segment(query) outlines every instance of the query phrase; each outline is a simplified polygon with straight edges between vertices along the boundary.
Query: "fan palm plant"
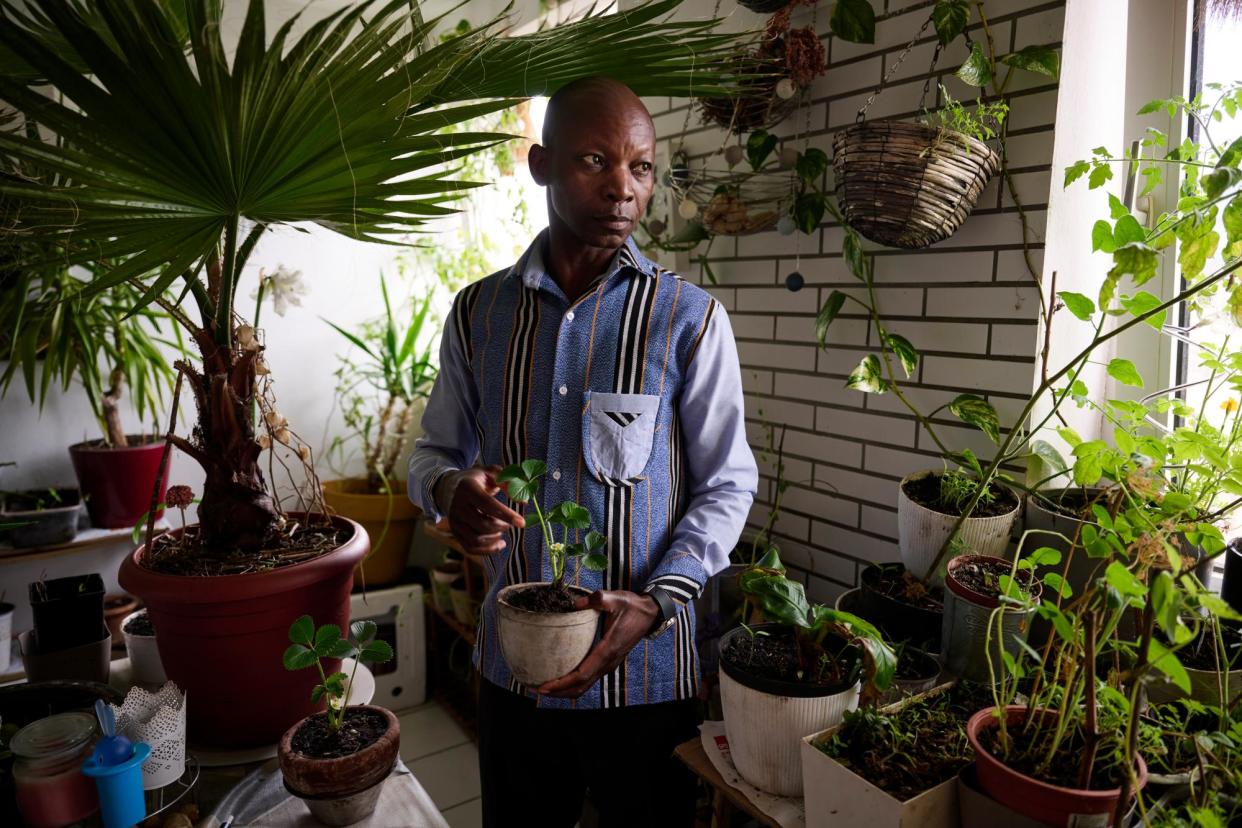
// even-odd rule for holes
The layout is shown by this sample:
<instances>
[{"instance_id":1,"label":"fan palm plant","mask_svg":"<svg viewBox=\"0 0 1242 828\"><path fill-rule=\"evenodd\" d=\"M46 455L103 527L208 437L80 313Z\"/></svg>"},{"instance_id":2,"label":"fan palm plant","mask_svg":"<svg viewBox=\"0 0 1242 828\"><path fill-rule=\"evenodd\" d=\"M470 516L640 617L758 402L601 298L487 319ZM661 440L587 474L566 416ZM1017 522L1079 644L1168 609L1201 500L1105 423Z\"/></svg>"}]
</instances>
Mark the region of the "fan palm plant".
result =
<instances>
[{"instance_id":1,"label":"fan palm plant","mask_svg":"<svg viewBox=\"0 0 1242 828\"><path fill-rule=\"evenodd\" d=\"M0 0L0 64L16 70L0 77L0 95L38 134L0 134L0 155L50 171L56 183L48 187L10 176L0 179L0 228L62 245L64 263L114 262L84 287L84 297L127 283L141 289L135 308L157 303L189 332L202 364L176 363L197 403L198 422L190 439L174 435L169 440L203 466L206 476L198 516L203 547L224 552L258 550L281 520L258 461L265 445L253 418L256 369L265 373L261 347L246 347L254 332L234 311L238 276L261 236L274 225L311 222L357 240L396 243L452 209L451 202L475 183L455 179L451 163L508 137L488 132L442 132L448 126L514 105L524 96L546 93L582 76L606 75L629 84L638 94L728 94L738 82L724 63L740 36L716 32L715 21L668 21L681 0L657 0L616 15L597 15L525 36L504 36L506 18L432 39L436 21L423 21L416 0L354 2L292 36L296 15L268 38L263 0L251 0L231 60L221 37L222 0L135 2L131 0Z\"/></svg>"}]
</instances>

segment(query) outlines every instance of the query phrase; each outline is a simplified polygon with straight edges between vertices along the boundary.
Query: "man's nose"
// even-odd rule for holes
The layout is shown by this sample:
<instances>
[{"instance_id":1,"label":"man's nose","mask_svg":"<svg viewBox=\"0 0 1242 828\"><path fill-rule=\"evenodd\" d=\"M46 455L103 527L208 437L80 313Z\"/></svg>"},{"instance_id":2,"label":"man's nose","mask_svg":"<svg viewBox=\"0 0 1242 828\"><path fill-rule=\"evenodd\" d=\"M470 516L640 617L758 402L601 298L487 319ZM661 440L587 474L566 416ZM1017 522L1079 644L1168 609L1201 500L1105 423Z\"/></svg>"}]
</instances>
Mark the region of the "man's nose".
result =
<instances>
[{"instance_id":1,"label":"man's nose","mask_svg":"<svg viewBox=\"0 0 1242 828\"><path fill-rule=\"evenodd\" d=\"M613 203L623 204L634 200L634 191L629 170L622 166L618 165L611 170L606 182L606 196Z\"/></svg>"}]
</instances>

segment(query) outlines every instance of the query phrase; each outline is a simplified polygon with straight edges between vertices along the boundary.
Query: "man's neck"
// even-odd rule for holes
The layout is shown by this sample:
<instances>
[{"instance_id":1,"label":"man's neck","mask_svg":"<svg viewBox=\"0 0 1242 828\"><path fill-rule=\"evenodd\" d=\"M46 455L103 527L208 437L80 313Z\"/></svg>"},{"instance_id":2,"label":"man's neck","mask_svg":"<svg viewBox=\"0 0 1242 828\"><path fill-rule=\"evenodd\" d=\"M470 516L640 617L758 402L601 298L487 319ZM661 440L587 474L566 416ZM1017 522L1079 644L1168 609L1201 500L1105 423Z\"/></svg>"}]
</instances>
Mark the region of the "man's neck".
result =
<instances>
[{"instance_id":1,"label":"man's neck","mask_svg":"<svg viewBox=\"0 0 1242 828\"><path fill-rule=\"evenodd\" d=\"M546 269L571 303L581 297L605 270L616 254L616 250L584 245L564 227L551 223L547 239L547 248L544 252Z\"/></svg>"}]
</instances>

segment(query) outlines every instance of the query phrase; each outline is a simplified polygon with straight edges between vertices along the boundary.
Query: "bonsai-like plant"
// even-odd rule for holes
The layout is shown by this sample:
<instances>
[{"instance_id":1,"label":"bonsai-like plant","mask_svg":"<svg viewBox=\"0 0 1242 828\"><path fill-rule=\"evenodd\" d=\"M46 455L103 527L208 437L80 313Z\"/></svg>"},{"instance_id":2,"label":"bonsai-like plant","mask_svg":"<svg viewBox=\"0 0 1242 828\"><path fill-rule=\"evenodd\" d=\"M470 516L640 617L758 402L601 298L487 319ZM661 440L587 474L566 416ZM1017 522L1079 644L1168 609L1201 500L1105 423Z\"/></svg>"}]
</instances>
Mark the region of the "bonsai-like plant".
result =
<instances>
[{"instance_id":1,"label":"bonsai-like plant","mask_svg":"<svg viewBox=\"0 0 1242 828\"><path fill-rule=\"evenodd\" d=\"M531 502L544 539L544 544L553 572L552 588L562 592L566 590L564 579L567 560L573 558L590 570L601 571L607 567L607 555L598 551L606 545L606 537L600 533L590 529L590 515L587 509L572 501L563 501L545 512L540 506L538 499L539 479L547 473L547 464L540 460L528 459L504 468L496 478L497 483L505 485L510 500L516 503ZM587 531L580 541L570 542L571 531L577 536L583 529ZM555 529L561 527L561 538L557 539Z\"/></svg>"},{"instance_id":2,"label":"bonsai-like plant","mask_svg":"<svg viewBox=\"0 0 1242 828\"><path fill-rule=\"evenodd\" d=\"M371 621L357 621L352 623L347 637L343 638L339 627L330 623L316 628L311 615L305 615L294 621L289 630L290 645L283 654L283 664L287 670L294 671L314 667L318 670L320 681L311 691L311 702L327 701L325 714L330 731L337 732L343 724L349 693L358 665L382 663L391 659L394 655L391 645L377 637L377 625ZM355 658L352 672L348 674L340 671L329 674L324 670L323 661Z\"/></svg>"},{"instance_id":3,"label":"bonsai-like plant","mask_svg":"<svg viewBox=\"0 0 1242 828\"><path fill-rule=\"evenodd\" d=\"M790 630L797 643L800 676L807 682L822 683L843 678L849 666L840 662L839 656L824 647L830 633L861 649L863 656L863 702L874 702L891 683L896 667L896 655L872 624L852 614L809 602L802 583L790 580L775 548L770 548L758 562L738 575L738 583L748 603L761 613L763 617Z\"/></svg>"},{"instance_id":4,"label":"bonsai-like plant","mask_svg":"<svg viewBox=\"0 0 1242 828\"><path fill-rule=\"evenodd\" d=\"M284 515L263 473L260 455L292 430L275 410L261 410L260 434L253 415L265 398L255 376L267 372L260 335L236 313L236 293L244 267L262 236L275 225L309 221L357 240L396 242L451 210L449 203L475 183L452 179L448 164L506 139L491 132L444 133L442 128L517 104L517 97L548 92L583 75L608 74L642 94L727 94L738 81L738 71L721 64L738 36L715 33L716 21L665 21L678 0L658 0L616 15L597 15L528 36L502 37L505 18L431 38L437 20L423 21L418 2L360 2L338 9L291 40L295 17L269 37L263 0L250 1L231 62L221 37L223 4L210 0L175 3L111 3L99 0L0 1L0 66L0 98L13 108L26 135L0 134L0 156L47 171L52 184L6 175L0 185L5 226L35 241L61 245L63 264L107 263L80 292L83 299L126 283L142 291L133 311L156 303L190 334L202 362L175 364L197 405L197 421L190 436L169 435L168 439L205 469L198 539L213 553L256 557L268 543L287 543ZM299 444L298 460L310 464L309 448ZM24 256L17 267L37 264Z\"/></svg>"},{"instance_id":5,"label":"bonsai-like plant","mask_svg":"<svg viewBox=\"0 0 1242 828\"><path fill-rule=\"evenodd\" d=\"M386 281L381 273L380 281L385 313L379 320L362 323L356 334L328 321L332 328L362 352L364 360L342 355L336 374L336 395L343 414L347 436L333 438L328 451L342 457L347 443L360 442L365 465L366 491L372 494L391 494L390 483L395 477L398 463L403 460L410 427L416 412L416 403L429 395L436 376L429 341L419 351L418 346L428 328L432 296L428 295L417 307L407 326L403 326L394 316Z\"/></svg>"}]
</instances>

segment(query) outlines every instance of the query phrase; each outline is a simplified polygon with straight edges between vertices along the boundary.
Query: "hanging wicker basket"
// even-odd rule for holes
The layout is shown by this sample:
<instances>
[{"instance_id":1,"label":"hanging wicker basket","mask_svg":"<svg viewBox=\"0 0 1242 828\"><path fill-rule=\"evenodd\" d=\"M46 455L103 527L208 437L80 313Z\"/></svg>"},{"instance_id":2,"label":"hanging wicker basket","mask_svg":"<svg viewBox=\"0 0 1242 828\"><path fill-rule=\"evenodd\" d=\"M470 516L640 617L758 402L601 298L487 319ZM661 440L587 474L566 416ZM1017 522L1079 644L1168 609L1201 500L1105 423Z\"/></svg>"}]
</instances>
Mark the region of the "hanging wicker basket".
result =
<instances>
[{"instance_id":1,"label":"hanging wicker basket","mask_svg":"<svg viewBox=\"0 0 1242 828\"><path fill-rule=\"evenodd\" d=\"M731 96L697 98L698 111L703 122L714 125L738 135L773 126L781 121L799 105L799 95L782 100L776 93L777 83L788 77L783 39L766 42L758 49L745 51L732 58L732 68L745 78L738 84L739 92Z\"/></svg>"},{"instance_id":2,"label":"hanging wicker basket","mask_svg":"<svg viewBox=\"0 0 1242 828\"><path fill-rule=\"evenodd\" d=\"M699 208L697 219L713 236L739 236L768 231L776 226L781 216L787 213L793 196L792 180L788 172L719 172L701 170L694 172L688 181L674 189L680 199L693 201Z\"/></svg>"},{"instance_id":3,"label":"hanging wicker basket","mask_svg":"<svg viewBox=\"0 0 1242 828\"><path fill-rule=\"evenodd\" d=\"M867 239L887 246L909 249L925 248L952 235L968 217L984 187L1001 166L999 156L984 142L957 132L906 121L859 122L834 134L835 191L846 223Z\"/></svg>"},{"instance_id":4,"label":"hanging wicker basket","mask_svg":"<svg viewBox=\"0 0 1242 828\"><path fill-rule=\"evenodd\" d=\"M779 11L790 4L793 0L738 0L739 5L753 12L761 14L771 14Z\"/></svg>"}]
</instances>

